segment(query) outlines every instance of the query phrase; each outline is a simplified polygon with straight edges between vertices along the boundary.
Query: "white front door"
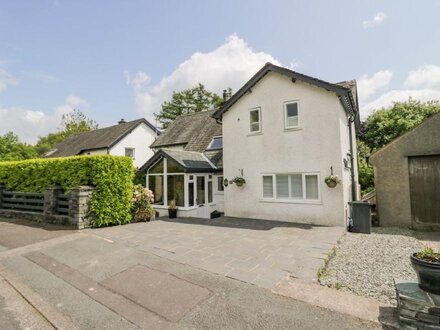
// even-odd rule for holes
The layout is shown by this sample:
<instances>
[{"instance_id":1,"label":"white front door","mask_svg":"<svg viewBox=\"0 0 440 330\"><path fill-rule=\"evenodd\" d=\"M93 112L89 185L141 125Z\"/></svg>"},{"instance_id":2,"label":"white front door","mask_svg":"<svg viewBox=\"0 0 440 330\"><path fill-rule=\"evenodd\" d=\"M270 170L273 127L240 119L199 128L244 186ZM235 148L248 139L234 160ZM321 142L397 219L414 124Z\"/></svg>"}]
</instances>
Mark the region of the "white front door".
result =
<instances>
[{"instance_id":1,"label":"white front door","mask_svg":"<svg viewBox=\"0 0 440 330\"><path fill-rule=\"evenodd\" d=\"M206 186L207 180L206 175L197 175L196 178L196 205L198 205L197 213L197 217L203 218L207 218L209 217L208 212L207 197Z\"/></svg>"}]
</instances>

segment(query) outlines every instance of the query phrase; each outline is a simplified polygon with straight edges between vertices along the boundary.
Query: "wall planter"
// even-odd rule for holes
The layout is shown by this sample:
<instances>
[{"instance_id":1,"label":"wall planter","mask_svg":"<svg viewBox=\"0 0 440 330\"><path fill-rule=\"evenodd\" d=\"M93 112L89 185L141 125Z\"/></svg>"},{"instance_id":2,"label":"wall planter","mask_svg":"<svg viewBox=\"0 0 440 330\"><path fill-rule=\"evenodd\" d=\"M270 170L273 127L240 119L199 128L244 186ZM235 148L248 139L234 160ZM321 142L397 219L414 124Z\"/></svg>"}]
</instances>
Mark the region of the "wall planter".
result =
<instances>
[{"instance_id":1,"label":"wall planter","mask_svg":"<svg viewBox=\"0 0 440 330\"><path fill-rule=\"evenodd\" d=\"M231 181L231 183L235 183L237 187L239 187L243 186L246 182L244 178L242 177L234 177Z\"/></svg>"},{"instance_id":2,"label":"wall planter","mask_svg":"<svg viewBox=\"0 0 440 330\"><path fill-rule=\"evenodd\" d=\"M435 253L431 248L427 248L418 253L415 253L410 257L411 263L417 275L419 283L419 287L423 290L432 293L436 294L440 294L440 253Z\"/></svg>"},{"instance_id":3,"label":"wall planter","mask_svg":"<svg viewBox=\"0 0 440 330\"><path fill-rule=\"evenodd\" d=\"M335 188L341 181L338 176L332 175L328 176L324 179L324 180L326 184L329 188Z\"/></svg>"}]
</instances>

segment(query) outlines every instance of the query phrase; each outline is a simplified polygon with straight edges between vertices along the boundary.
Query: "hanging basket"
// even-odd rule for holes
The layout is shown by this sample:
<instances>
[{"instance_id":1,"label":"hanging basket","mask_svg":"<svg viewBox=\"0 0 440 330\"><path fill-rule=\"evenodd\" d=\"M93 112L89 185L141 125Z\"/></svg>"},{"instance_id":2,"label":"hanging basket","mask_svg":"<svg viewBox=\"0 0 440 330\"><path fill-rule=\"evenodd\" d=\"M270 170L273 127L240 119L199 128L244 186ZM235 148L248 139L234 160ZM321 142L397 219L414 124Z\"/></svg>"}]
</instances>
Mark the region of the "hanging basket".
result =
<instances>
[{"instance_id":1,"label":"hanging basket","mask_svg":"<svg viewBox=\"0 0 440 330\"><path fill-rule=\"evenodd\" d=\"M341 181L338 176L330 175L331 176L327 176L324 180L326 184L329 188L335 188Z\"/></svg>"},{"instance_id":2,"label":"hanging basket","mask_svg":"<svg viewBox=\"0 0 440 330\"><path fill-rule=\"evenodd\" d=\"M329 188L335 188L337 186L337 182L331 181L327 182L326 183Z\"/></svg>"}]
</instances>

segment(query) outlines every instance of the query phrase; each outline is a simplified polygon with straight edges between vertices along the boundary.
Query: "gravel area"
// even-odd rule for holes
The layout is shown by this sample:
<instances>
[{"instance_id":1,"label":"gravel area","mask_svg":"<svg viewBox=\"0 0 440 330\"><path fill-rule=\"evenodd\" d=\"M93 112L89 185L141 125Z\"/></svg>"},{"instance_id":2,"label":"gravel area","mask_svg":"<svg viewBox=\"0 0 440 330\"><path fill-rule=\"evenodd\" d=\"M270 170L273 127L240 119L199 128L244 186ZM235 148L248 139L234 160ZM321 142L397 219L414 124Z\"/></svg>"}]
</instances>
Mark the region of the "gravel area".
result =
<instances>
[{"instance_id":1,"label":"gravel area","mask_svg":"<svg viewBox=\"0 0 440 330\"><path fill-rule=\"evenodd\" d=\"M325 269L320 272L320 283L340 290L347 291L360 295L374 298L384 303L396 305L396 300L393 279L417 280L416 275L412 268L409 258L411 254L420 250L424 245L414 237L414 232L408 229L398 228L374 228L371 235L364 234L346 233L340 240L336 248L334 256L330 259Z\"/></svg>"}]
</instances>

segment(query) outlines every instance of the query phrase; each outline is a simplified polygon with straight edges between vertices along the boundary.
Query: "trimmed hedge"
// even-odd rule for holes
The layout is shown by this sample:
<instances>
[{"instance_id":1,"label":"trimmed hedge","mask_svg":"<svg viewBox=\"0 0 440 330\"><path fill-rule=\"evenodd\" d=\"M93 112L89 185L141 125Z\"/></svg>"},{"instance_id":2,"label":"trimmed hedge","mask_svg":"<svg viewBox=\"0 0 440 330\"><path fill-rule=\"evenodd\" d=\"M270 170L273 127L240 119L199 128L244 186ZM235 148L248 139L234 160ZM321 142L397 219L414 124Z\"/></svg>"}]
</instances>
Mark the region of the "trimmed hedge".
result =
<instances>
[{"instance_id":1,"label":"trimmed hedge","mask_svg":"<svg viewBox=\"0 0 440 330\"><path fill-rule=\"evenodd\" d=\"M0 185L4 185L7 190L26 192L41 192L55 185L60 185L66 192L77 186L86 185L95 186L90 208L93 215L92 226L99 227L114 224L125 224L132 221L131 212L132 205L134 169L131 158L126 157L103 155L97 156L80 156L61 158L36 159L21 161L14 161L0 162Z\"/></svg>"}]
</instances>

